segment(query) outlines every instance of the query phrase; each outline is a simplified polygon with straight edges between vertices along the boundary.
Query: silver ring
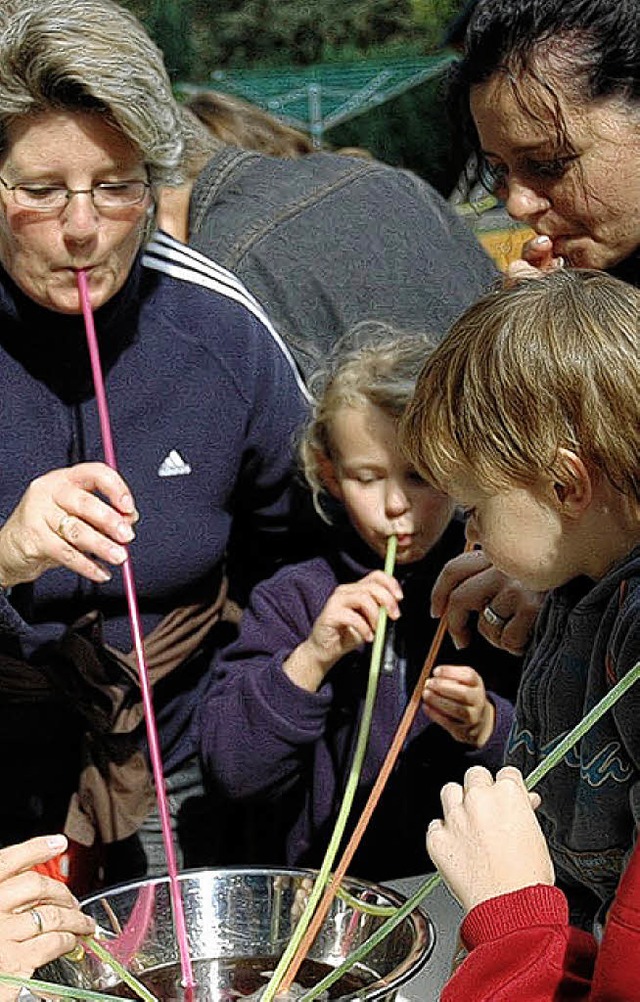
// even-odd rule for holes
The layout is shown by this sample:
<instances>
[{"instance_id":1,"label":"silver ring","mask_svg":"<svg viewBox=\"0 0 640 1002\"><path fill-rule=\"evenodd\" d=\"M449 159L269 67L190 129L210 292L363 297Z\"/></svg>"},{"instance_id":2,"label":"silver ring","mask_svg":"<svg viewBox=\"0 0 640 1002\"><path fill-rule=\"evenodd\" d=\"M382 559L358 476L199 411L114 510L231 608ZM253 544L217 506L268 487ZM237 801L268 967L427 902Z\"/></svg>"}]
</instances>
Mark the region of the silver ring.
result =
<instances>
[{"instance_id":1,"label":"silver ring","mask_svg":"<svg viewBox=\"0 0 640 1002\"><path fill-rule=\"evenodd\" d=\"M67 525L73 521L73 517L68 513L64 513L61 517L59 521L58 525L55 531L57 535L61 538L66 542L67 540L66 533L65 535Z\"/></svg>"},{"instance_id":2,"label":"silver ring","mask_svg":"<svg viewBox=\"0 0 640 1002\"><path fill-rule=\"evenodd\" d=\"M504 628L504 627L508 621L508 617L503 617L496 613L490 605L487 605L483 611L483 615L488 624L494 627L500 628Z\"/></svg>"},{"instance_id":3,"label":"silver ring","mask_svg":"<svg viewBox=\"0 0 640 1002\"><path fill-rule=\"evenodd\" d=\"M31 908L29 911L37 930L37 934L42 934L44 928L43 919L41 913L35 908Z\"/></svg>"}]
</instances>

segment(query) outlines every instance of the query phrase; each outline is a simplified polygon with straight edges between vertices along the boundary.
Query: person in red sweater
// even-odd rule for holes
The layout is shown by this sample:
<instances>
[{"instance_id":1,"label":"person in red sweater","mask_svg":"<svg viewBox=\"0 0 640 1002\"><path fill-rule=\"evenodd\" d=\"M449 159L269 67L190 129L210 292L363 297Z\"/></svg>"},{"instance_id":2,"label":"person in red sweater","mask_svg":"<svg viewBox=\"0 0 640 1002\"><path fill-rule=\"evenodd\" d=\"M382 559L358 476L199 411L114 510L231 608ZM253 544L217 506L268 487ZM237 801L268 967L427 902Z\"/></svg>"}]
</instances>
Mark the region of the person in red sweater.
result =
<instances>
[{"instance_id":1,"label":"person in red sweater","mask_svg":"<svg viewBox=\"0 0 640 1002\"><path fill-rule=\"evenodd\" d=\"M443 990L440 1002L538 1002L633 1002L640 999L640 841L637 840L607 916L601 944L590 934L569 925L567 898L554 884L554 871L547 845L534 813L541 800L536 793L528 793L519 770L505 766L494 779L486 768L475 766L467 771L463 785L448 782L440 792L444 818L431 821L427 833L427 849L445 882L467 912L460 929L462 942L468 953Z\"/></svg>"}]
</instances>

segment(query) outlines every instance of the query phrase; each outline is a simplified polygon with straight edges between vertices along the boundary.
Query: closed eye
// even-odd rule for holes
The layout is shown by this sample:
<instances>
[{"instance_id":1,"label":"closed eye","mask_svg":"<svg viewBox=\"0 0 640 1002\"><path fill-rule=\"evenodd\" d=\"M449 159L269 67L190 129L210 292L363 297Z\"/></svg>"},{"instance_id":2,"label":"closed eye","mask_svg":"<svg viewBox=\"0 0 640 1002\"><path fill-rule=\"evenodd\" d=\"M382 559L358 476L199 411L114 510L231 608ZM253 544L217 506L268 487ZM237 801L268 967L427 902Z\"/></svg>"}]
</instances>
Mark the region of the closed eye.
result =
<instances>
[{"instance_id":1,"label":"closed eye","mask_svg":"<svg viewBox=\"0 0 640 1002\"><path fill-rule=\"evenodd\" d=\"M578 154L569 154L561 156L538 160L528 158L521 161L514 169L520 176L534 181L557 180L564 176L572 163L579 159ZM499 194L501 190L506 188L511 171L506 164L483 159L480 165L479 174L482 185L491 193Z\"/></svg>"},{"instance_id":2,"label":"closed eye","mask_svg":"<svg viewBox=\"0 0 640 1002\"><path fill-rule=\"evenodd\" d=\"M577 155L569 155L546 160L527 160L523 165L523 171L532 177L553 179L562 177L571 163L577 159Z\"/></svg>"},{"instance_id":3,"label":"closed eye","mask_svg":"<svg viewBox=\"0 0 640 1002\"><path fill-rule=\"evenodd\" d=\"M56 194L61 191L66 191L66 188L62 186L50 185L30 185L22 184L15 187L26 193L31 199L46 199Z\"/></svg>"},{"instance_id":4,"label":"closed eye","mask_svg":"<svg viewBox=\"0 0 640 1002\"><path fill-rule=\"evenodd\" d=\"M417 470L410 470L407 475L407 481L412 484L422 485L426 485L426 481L424 479Z\"/></svg>"}]
</instances>

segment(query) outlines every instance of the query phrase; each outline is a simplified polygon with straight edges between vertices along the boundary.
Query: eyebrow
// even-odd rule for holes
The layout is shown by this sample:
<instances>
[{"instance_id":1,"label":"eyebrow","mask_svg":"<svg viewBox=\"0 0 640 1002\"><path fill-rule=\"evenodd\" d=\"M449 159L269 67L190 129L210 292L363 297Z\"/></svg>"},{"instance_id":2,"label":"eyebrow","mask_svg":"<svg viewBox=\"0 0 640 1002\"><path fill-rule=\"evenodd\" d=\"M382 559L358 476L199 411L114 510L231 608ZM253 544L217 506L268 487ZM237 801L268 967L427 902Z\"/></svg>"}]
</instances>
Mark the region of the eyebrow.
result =
<instances>
[{"instance_id":1,"label":"eyebrow","mask_svg":"<svg viewBox=\"0 0 640 1002\"><path fill-rule=\"evenodd\" d=\"M550 154L555 154L562 148L558 145L552 146L546 139L542 139L538 142L534 143L524 143L520 145L512 144L512 150L517 154L524 154L532 152L536 152L547 148ZM481 151L483 156L498 159L502 159L498 153L483 148Z\"/></svg>"},{"instance_id":2,"label":"eyebrow","mask_svg":"<svg viewBox=\"0 0 640 1002\"><path fill-rule=\"evenodd\" d=\"M58 179L61 174L65 172L66 167L53 166L49 164L23 166L7 161L5 165L4 170L17 175L32 174L36 176L39 181L42 178L53 178ZM140 167L144 168L144 163L132 165L131 164L125 165L119 162L112 162L102 165L91 172L96 176L103 174L116 173L128 174L135 171Z\"/></svg>"}]
</instances>

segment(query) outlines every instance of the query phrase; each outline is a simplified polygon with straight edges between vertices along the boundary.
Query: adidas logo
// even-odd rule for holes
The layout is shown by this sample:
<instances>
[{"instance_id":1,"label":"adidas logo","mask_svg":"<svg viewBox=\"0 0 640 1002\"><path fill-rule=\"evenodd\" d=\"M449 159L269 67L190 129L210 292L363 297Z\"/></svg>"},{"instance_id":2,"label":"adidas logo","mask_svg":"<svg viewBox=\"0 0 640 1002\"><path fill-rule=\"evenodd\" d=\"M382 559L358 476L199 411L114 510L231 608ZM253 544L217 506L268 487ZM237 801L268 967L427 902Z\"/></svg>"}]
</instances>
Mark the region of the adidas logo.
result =
<instances>
[{"instance_id":1,"label":"adidas logo","mask_svg":"<svg viewBox=\"0 0 640 1002\"><path fill-rule=\"evenodd\" d=\"M185 462L177 450L173 449L162 462L158 470L158 475L162 477L183 476L191 473L191 466Z\"/></svg>"}]
</instances>

